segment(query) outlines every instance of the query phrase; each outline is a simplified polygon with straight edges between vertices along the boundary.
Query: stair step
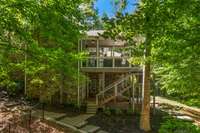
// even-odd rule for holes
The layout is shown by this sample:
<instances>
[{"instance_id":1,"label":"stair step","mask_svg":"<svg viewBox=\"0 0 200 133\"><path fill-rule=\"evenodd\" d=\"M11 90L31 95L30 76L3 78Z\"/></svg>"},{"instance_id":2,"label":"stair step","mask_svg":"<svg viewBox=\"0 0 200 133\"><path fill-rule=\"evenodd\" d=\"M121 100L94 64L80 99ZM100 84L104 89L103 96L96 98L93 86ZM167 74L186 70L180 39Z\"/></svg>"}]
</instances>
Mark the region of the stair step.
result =
<instances>
[{"instance_id":1,"label":"stair step","mask_svg":"<svg viewBox=\"0 0 200 133\"><path fill-rule=\"evenodd\" d=\"M87 111L96 111L98 109L87 109Z\"/></svg>"},{"instance_id":2,"label":"stair step","mask_svg":"<svg viewBox=\"0 0 200 133\"><path fill-rule=\"evenodd\" d=\"M95 106L96 104L97 103L89 104L91 103L87 103L88 105Z\"/></svg>"},{"instance_id":3,"label":"stair step","mask_svg":"<svg viewBox=\"0 0 200 133\"><path fill-rule=\"evenodd\" d=\"M87 107L87 109L97 109L97 107Z\"/></svg>"},{"instance_id":4,"label":"stair step","mask_svg":"<svg viewBox=\"0 0 200 133\"><path fill-rule=\"evenodd\" d=\"M86 113L89 114L96 114L97 110L98 107L97 107L96 103L88 103L87 105L87 109Z\"/></svg>"},{"instance_id":5,"label":"stair step","mask_svg":"<svg viewBox=\"0 0 200 133\"><path fill-rule=\"evenodd\" d=\"M98 106L95 104L86 104L89 106Z\"/></svg>"},{"instance_id":6,"label":"stair step","mask_svg":"<svg viewBox=\"0 0 200 133\"><path fill-rule=\"evenodd\" d=\"M95 114L97 110L98 109L94 110L87 110L87 113L91 113Z\"/></svg>"},{"instance_id":7,"label":"stair step","mask_svg":"<svg viewBox=\"0 0 200 133\"><path fill-rule=\"evenodd\" d=\"M87 107L87 109L96 109L98 107Z\"/></svg>"},{"instance_id":8,"label":"stair step","mask_svg":"<svg viewBox=\"0 0 200 133\"><path fill-rule=\"evenodd\" d=\"M92 105L87 105L87 107L97 107L97 105L91 106Z\"/></svg>"},{"instance_id":9,"label":"stair step","mask_svg":"<svg viewBox=\"0 0 200 133\"><path fill-rule=\"evenodd\" d=\"M91 114L92 115L96 114L96 112L87 112L87 114Z\"/></svg>"},{"instance_id":10,"label":"stair step","mask_svg":"<svg viewBox=\"0 0 200 133\"><path fill-rule=\"evenodd\" d=\"M87 105L87 107L97 107L97 105L94 105L90 106L92 105Z\"/></svg>"},{"instance_id":11,"label":"stair step","mask_svg":"<svg viewBox=\"0 0 200 133\"><path fill-rule=\"evenodd\" d=\"M89 110L85 113L90 114L95 114L96 112L96 110L91 110L93 111Z\"/></svg>"},{"instance_id":12,"label":"stair step","mask_svg":"<svg viewBox=\"0 0 200 133\"><path fill-rule=\"evenodd\" d=\"M87 110L87 112L92 112L96 113L97 109L93 109L95 110Z\"/></svg>"}]
</instances>

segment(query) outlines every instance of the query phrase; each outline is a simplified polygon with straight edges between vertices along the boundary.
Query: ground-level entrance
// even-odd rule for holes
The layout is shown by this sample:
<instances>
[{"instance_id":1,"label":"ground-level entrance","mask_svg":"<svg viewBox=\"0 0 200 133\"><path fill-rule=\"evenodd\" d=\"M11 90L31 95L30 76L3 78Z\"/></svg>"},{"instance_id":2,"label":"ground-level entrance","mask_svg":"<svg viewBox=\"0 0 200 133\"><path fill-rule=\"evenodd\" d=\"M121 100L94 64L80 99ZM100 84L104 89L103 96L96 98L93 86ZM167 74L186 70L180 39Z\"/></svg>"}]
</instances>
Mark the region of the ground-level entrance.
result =
<instances>
[{"instance_id":1,"label":"ground-level entrance","mask_svg":"<svg viewBox=\"0 0 200 133\"><path fill-rule=\"evenodd\" d=\"M87 99L92 100L90 99L95 99L97 94L102 91L103 91L109 86L118 80L121 79L129 74L130 73L120 73L104 72L101 72L97 73L87 73L86 75L88 76L89 80L89 82L88 80L86 84L87 96L86 94Z\"/></svg>"}]
</instances>

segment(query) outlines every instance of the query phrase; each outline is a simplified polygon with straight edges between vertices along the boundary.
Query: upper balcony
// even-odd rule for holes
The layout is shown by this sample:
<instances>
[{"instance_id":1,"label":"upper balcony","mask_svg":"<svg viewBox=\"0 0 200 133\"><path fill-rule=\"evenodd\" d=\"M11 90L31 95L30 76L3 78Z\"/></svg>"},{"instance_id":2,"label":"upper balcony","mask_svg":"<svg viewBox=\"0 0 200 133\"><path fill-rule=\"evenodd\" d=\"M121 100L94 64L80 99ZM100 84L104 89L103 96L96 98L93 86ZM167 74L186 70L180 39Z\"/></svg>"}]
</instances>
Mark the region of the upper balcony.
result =
<instances>
[{"instance_id":1,"label":"upper balcony","mask_svg":"<svg viewBox=\"0 0 200 133\"><path fill-rule=\"evenodd\" d=\"M124 49L126 46L124 42L122 41L116 41L109 39L105 39L101 37L98 37L95 33L95 36L90 36L84 40L81 40L79 43L79 52L83 52L84 51L88 53L89 53L89 55L86 60L80 62L80 64L81 70L86 71L92 71L96 72L103 71L113 71L111 72L118 71L127 71L134 70L132 69L137 67L132 65L128 62L128 60L131 56L131 51L125 50Z\"/></svg>"}]
</instances>

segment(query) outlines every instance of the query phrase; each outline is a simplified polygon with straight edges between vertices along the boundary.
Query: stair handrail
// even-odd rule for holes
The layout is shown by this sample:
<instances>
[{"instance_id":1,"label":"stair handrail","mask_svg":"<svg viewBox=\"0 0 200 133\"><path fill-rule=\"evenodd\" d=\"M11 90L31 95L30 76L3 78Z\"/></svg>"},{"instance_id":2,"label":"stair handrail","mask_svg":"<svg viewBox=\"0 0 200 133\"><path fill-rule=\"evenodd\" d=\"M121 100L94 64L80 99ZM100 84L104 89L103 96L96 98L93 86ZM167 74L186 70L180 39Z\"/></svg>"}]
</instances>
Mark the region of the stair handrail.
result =
<instances>
[{"instance_id":1,"label":"stair handrail","mask_svg":"<svg viewBox=\"0 0 200 133\"><path fill-rule=\"evenodd\" d=\"M105 90L111 86L115 86L113 85L118 84L119 81L120 83L120 81L125 79L125 78L130 76L130 74L122 78L115 81L107 86L106 85L106 89Z\"/></svg>"},{"instance_id":2,"label":"stair handrail","mask_svg":"<svg viewBox=\"0 0 200 133\"><path fill-rule=\"evenodd\" d=\"M123 78L118 80L113 83L112 82L112 87L111 85L107 86L105 90L99 92L96 96L96 105L99 105L99 96L103 94L117 85L118 85L129 78L131 75L130 73L129 76L128 74L125 78L124 76Z\"/></svg>"},{"instance_id":3,"label":"stair handrail","mask_svg":"<svg viewBox=\"0 0 200 133\"><path fill-rule=\"evenodd\" d=\"M117 84L117 85L124 81L125 80L131 76L129 75L125 77L124 76L121 80L120 78L119 81L115 82L115 84L111 83L114 85L110 86L110 85L107 87L105 87L107 88L99 92L96 96L98 96L102 94L111 89Z\"/></svg>"}]
</instances>

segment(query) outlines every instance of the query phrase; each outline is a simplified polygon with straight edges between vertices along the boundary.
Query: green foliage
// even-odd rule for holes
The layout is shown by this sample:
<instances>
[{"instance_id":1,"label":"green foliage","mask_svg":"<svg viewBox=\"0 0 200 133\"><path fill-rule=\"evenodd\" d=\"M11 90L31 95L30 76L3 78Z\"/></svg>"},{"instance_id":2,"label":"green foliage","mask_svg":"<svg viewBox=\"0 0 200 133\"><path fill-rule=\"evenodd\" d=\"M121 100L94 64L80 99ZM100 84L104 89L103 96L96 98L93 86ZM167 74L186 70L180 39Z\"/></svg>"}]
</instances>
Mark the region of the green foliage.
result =
<instances>
[{"instance_id":1,"label":"green foliage","mask_svg":"<svg viewBox=\"0 0 200 133\"><path fill-rule=\"evenodd\" d=\"M181 102L185 103L187 105L191 106L195 106L199 108L200 108L200 101L199 94L197 94L196 97L190 97L185 100L184 98Z\"/></svg>"},{"instance_id":2,"label":"green foliage","mask_svg":"<svg viewBox=\"0 0 200 133\"><path fill-rule=\"evenodd\" d=\"M119 108L118 108L107 107L103 109L103 113L106 115L110 116L111 115L117 115L117 116L125 114L126 111ZM133 113L132 111L131 113Z\"/></svg>"},{"instance_id":3,"label":"green foliage","mask_svg":"<svg viewBox=\"0 0 200 133\"><path fill-rule=\"evenodd\" d=\"M0 53L1 64L0 69L1 69L0 74L5 77L0 80L0 84L2 88L6 88L10 90L13 90L17 89L16 85L18 81L25 82L25 74L26 76L26 85L27 93L32 97L42 96L41 99L49 101L51 96L57 92L62 88L65 91L69 91L68 88L74 88L77 83L78 74L77 71L77 60L83 58L84 54L77 54L77 48L78 40L84 36L84 32L88 27L87 19L94 15L92 8L93 0L61 0L57 1L47 0L43 1L33 0L26 1L16 0L0 0L0 43L1 48ZM81 75L81 80L85 77ZM21 88L25 87L24 84Z\"/></svg>"},{"instance_id":4,"label":"green foliage","mask_svg":"<svg viewBox=\"0 0 200 133\"><path fill-rule=\"evenodd\" d=\"M12 93L15 91L11 88L15 88L16 87L16 83L10 80L9 76L7 72L1 68L0 79L1 83L0 81L0 87L2 88L7 87L5 88L10 89L8 90Z\"/></svg>"},{"instance_id":5,"label":"green foliage","mask_svg":"<svg viewBox=\"0 0 200 133\"><path fill-rule=\"evenodd\" d=\"M116 108L115 113L117 115L122 115L123 113L123 112L120 108Z\"/></svg>"},{"instance_id":6,"label":"green foliage","mask_svg":"<svg viewBox=\"0 0 200 133\"><path fill-rule=\"evenodd\" d=\"M108 107L104 109L103 112L104 114L110 116L112 114L110 108L109 109Z\"/></svg>"},{"instance_id":7,"label":"green foliage","mask_svg":"<svg viewBox=\"0 0 200 133\"><path fill-rule=\"evenodd\" d=\"M200 128L196 126L189 122L184 122L186 121L175 119L169 118L163 123L162 124L159 130L159 133L200 133Z\"/></svg>"},{"instance_id":8,"label":"green foliage","mask_svg":"<svg viewBox=\"0 0 200 133\"><path fill-rule=\"evenodd\" d=\"M199 28L200 22L200 16L199 12L200 6L200 0L167 0L163 1L157 0L142 0L138 5L135 12L133 14L129 14L117 13L116 17L111 19L107 18L104 19L106 23L105 27L107 31L104 35L116 39L126 40L132 50L132 55L135 55L129 60L134 64L142 64L145 62L151 62L153 73L156 73L158 82L162 90L166 90L168 94L176 94L180 96L188 94L192 96L195 92L198 96L200 93L200 55L200 49L199 45L200 32ZM145 60L143 59L144 47L145 47L144 42L148 40L148 46L146 47L150 49L150 56Z\"/></svg>"},{"instance_id":9,"label":"green foliage","mask_svg":"<svg viewBox=\"0 0 200 133\"><path fill-rule=\"evenodd\" d=\"M133 115L134 113L133 108L129 107L126 111L127 115Z\"/></svg>"}]
</instances>

